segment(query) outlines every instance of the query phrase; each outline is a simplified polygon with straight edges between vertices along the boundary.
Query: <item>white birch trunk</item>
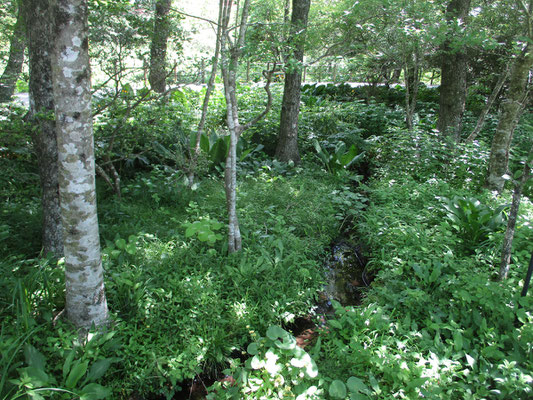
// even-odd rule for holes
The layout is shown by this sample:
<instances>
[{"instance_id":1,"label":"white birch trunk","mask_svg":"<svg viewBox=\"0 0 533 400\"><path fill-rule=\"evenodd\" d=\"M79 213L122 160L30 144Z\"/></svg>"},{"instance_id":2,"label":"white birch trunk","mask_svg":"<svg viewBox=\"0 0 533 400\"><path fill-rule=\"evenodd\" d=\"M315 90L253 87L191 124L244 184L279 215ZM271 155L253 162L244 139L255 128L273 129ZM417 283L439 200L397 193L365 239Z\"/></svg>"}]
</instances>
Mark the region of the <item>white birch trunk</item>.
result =
<instances>
[{"instance_id":1,"label":"white birch trunk","mask_svg":"<svg viewBox=\"0 0 533 400\"><path fill-rule=\"evenodd\" d=\"M77 327L88 328L94 323L97 326L106 323L108 312L104 288L96 207L94 146L92 128L90 74L88 47L87 0L56 0L56 30L57 34L53 62L54 91L58 141L60 178L60 196L66 270L66 315Z\"/></svg>"}]
</instances>

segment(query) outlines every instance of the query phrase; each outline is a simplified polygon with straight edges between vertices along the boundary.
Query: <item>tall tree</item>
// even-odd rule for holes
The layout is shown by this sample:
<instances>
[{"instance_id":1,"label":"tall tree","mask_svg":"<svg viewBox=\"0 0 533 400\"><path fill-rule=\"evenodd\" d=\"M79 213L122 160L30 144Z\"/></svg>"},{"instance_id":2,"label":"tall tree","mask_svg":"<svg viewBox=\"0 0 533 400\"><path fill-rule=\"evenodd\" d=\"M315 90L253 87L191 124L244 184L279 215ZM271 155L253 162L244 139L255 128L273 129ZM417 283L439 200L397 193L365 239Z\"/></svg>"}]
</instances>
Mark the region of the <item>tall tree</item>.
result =
<instances>
[{"instance_id":1,"label":"tall tree","mask_svg":"<svg viewBox=\"0 0 533 400\"><path fill-rule=\"evenodd\" d=\"M292 5L291 27L289 33L291 49L291 56L289 56L285 73L285 80L280 121L280 129L276 151L276 158L282 161L292 161L296 163L300 163L300 157L298 147L298 119L300 107L302 72L302 65L304 53L305 39L305 34L307 26L311 0L293 0Z\"/></svg>"},{"instance_id":2,"label":"tall tree","mask_svg":"<svg viewBox=\"0 0 533 400\"><path fill-rule=\"evenodd\" d=\"M149 79L150 85L153 90L159 93L165 92L166 88L166 80L167 74L165 70L166 61L167 45L168 38L170 34L170 23L169 14L171 6L171 0L157 0L155 7L155 11L153 33L150 52L151 53Z\"/></svg>"},{"instance_id":3,"label":"tall tree","mask_svg":"<svg viewBox=\"0 0 533 400\"><path fill-rule=\"evenodd\" d=\"M517 0L516 5L524 13L525 29L527 36L527 41L522 51L514 60L511 70L509 80L509 86L505 98L501 103L499 121L492 141L486 185L489 189L500 192L503 190L505 182L505 174L507 174L509 159L509 153L512 141L514 131L522 113L527 99L527 87L530 71L533 66L533 0L530 0L528 5L524 4L522 0Z\"/></svg>"},{"instance_id":4,"label":"tall tree","mask_svg":"<svg viewBox=\"0 0 533 400\"><path fill-rule=\"evenodd\" d=\"M226 101L226 120L230 136L230 144L225 166L225 186L228 215L228 248L229 252L239 251L242 246L242 241L236 208L236 199L237 177L236 169L237 153L237 145L240 135L247 129L256 123L268 113L272 102L271 93L269 88L273 71L269 71L265 73L267 80L265 88L268 98L265 108L259 115L244 125L240 123L238 113L238 105L236 93L237 77L237 72L245 41L250 5L250 0L245 0L238 20L239 11L238 4L235 13L238 24L232 29L229 25L233 0L223 0L222 7L220 11L222 24L221 37L221 69L224 85L224 93ZM233 39L230 34L233 30L235 34Z\"/></svg>"},{"instance_id":5,"label":"tall tree","mask_svg":"<svg viewBox=\"0 0 533 400\"><path fill-rule=\"evenodd\" d=\"M52 15L50 2L46 0L24 0L24 10L25 18L28 22L27 27L30 79L29 84L30 108L30 120L32 124L32 139L38 162L41 186L41 198L43 219L42 226L42 247L45 254L50 252L59 257L63 255L63 244L60 212L58 162L58 154L55 122L53 117L54 109L51 57L53 47L52 26Z\"/></svg>"},{"instance_id":6,"label":"tall tree","mask_svg":"<svg viewBox=\"0 0 533 400\"><path fill-rule=\"evenodd\" d=\"M24 18L24 14L21 9L21 0L17 2L18 7L17 12L17 19L13 29L10 42L9 58L0 80L0 103L10 101L10 100L14 93L17 80L21 72L24 59L24 53L26 45L26 39Z\"/></svg>"},{"instance_id":7,"label":"tall tree","mask_svg":"<svg viewBox=\"0 0 533 400\"><path fill-rule=\"evenodd\" d=\"M98 326L106 322L108 312L103 277L96 206L94 146L92 124L90 74L88 46L87 0L56 0L57 6L55 13L55 30L56 34L54 54L52 61L59 158L61 213L63 228L66 271L66 316L78 327L87 328L94 324Z\"/></svg>"},{"instance_id":8,"label":"tall tree","mask_svg":"<svg viewBox=\"0 0 533 400\"><path fill-rule=\"evenodd\" d=\"M437 128L442 135L452 137L456 141L460 139L462 127L462 118L465 110L467 83L467 57L465 46L458 44L462 36L470 8L471 0L451 0L448 4L446 12L446 21L449 26L450 31L448 36L442 46L441 75L439 110Z\"/></svg>"}]
</instances>

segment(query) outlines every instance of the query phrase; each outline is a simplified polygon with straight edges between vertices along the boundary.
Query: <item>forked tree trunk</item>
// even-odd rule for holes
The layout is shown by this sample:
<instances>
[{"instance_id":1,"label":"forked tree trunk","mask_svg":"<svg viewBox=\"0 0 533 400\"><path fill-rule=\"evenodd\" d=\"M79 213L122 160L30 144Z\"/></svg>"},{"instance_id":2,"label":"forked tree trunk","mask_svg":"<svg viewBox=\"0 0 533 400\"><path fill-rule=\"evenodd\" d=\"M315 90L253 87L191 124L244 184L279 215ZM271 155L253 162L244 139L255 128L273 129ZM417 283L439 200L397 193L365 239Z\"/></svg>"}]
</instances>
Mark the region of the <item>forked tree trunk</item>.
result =
<instances>
[{"instance_id":1,"label":"forked tree trunk","mask_svg":"<svg viewBox=\"0 0 533 400\"><path fill-rule=\"evenodd\" d=\"M308 16L310 5L310 0L293 0L293 7L291 19L290 38L290 42L292 46L292 57L287 58L292 61L285 72L285 81L280 121L280 129L275 156L281 161L292 161L297 164L301 161L298 148L298 119L300 108L302 73L302 66L305 42L305 33L307 28Z\"/></svg>"},{"instance_id":2,"label":"forked tree trunk","mask_svg":"<svg viewBox=\"0 0 533 400\"><path fill-rule=\"evenodd\" d=\"M0 78L0 103L6 102L10 101L15 91L16 83L21 72L24 59L24 53L26 45L24 14L22 10L22 6L20 0L18 9L17 18L10 41L9 56L8 61L1 77Z\"/></svg>"},{"instance_id":3,"label":"forked tree trunk","mask_svg":"<svg viewBox=\"0 0 533 400\"><path fill-rule=\"evenodd\" d=\"M477 136L482 130L487 116L494 102L498 96L509 74L509 69L507 65L505 70L500 76L491 94L487 100L484 108L478 118L476 126L472 132L466 140L466 143L471 143Z\"/></svg>"},{"instance_id":4,"label":"forked tree trunk","mask_svg":"<svg viewBox=\"0 0 533 400\"><path fill-rule=\"evenodd\" d=\"M528 43L520 55L516 58L511 71L508 91L505 100L501 103L499 122L492 142L486 186L491 190L499 192L503 190L505 182L504 176L507 172L509 159L509 153L514 131L519 121L527 95L527 83L530 69L533 65L533 56L532 45Z\"/></svg>"},{"instance_id":5,"label":"forked tree trunk","mask_svg":"<svg viewBox=\"0 0 533 400\"><path fill-rule=\"evenodd\" d=\"M267 83L265 87L268 97L265 109L255 118L244 125L240 125L236 92L236 81L239 62L243 49L248 20L250 0L244 0L239 24L235 31L235 42L231 41L229 23L231 15L232 0L223 0L220 12L222 24L221 41L221 71L224 83L224 90L227 114L226 119L230 136L230 147L226 161L225 176L225 186L228 216L228 251L232 253L240 250L242 246L242 241L236 208L236 194L237 180L236 167L237 157L236 153L237 143L241 134L247 129L256 123L267 114L270 109L272 101L271 93L269 88L273 71L266 73ZM238 4L236 15L238 13Z\"/></svg>"},{"instance_id":6,"label":"forked tree trunk","mask_svg":"<svg viewBox=\"0 0 533 400\"><path fill-rule=\"evenodd\" d=\"M439 113L437 127L442 136L452 137L456 142L460 139L462 128L462 120L465 109L466 100L467 56L465 49L456 50L452 48L452 43L456 34L449 34L452 36L444 42L442 49L441 78L440 92ZM446 18L448 23L457 24L464 27L470 8L470 0L451 0L447 7Z\"/></svg>"},{"instance_id":7,"label":"forked tree trunk","mask_svg":"<svg viewBox=\"0 0 533 400\"><path fill-rule=\"evenodd\" d=\"M30 109L30 120L32 124L32 138L34 150L38 161L41 187L41 198L43 218L42 223L42 244L43 254L51 253L60 258L63 254L63 242L60 209L59 190L58 153L56 131L56 125L53 117L54 109L51 57L53 47L52 12L48 0L25 0L23 9L26 21L28 21L27 28L30 78L29 83Z\"/></svg>"},{"instance_id":8,"label":"forked tree trunk","mask_svg":"<svg viewBox=\"0 0 533 400\"><path fill-rule=\"evenodd\" d=\"M167 43L170 32L170 26L169 15L171 4L171 0L159 0L156 2L155 11L153 33L151 47L150 69L149 76L149 80L152 90L161 93L165 92L166 86L166 78L167 74L165 70L166 63Z\"/></svg>"},{"instance_id":9,"label":"forked tree trunk","mask_svg":"<svg viewBox=\"0 0 533 400\"><path fill-rule=\"evenodd\" d=\"M57 0L55 23L56 38L54 56L52 61L59 155L61 212L63 227L66 274L66 315L77 327L88 328L94 323L97 327L107 322L108 312L103 277L96 205L95 180L95 165L91 108L90 66L89 62L88 45L87 0Z\"/></svg>"}]
</instances>

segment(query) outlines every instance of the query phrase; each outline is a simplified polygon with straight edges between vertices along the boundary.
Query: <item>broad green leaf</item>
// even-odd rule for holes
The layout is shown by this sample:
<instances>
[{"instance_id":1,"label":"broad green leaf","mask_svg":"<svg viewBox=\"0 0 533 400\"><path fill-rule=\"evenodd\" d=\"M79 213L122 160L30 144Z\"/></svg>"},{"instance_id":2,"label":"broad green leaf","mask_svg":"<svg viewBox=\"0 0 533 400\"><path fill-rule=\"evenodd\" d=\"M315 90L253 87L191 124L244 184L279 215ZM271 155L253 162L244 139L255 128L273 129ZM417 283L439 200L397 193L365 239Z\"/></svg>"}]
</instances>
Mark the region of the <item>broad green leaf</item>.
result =
<instances>
[{"instance_id":1,"label":"broad green leaf","mask_svg":"<svg viewBox=\"0 0 533 400\"><path fill-rule=\"evenodd\" d=\"M88 366L88 361L84 361L74 366L70 372L70 373L65 383L66 387L71 389L74 388L79 381L85 374L87 372Z\"/></svg>"},{"instance_id":2,"label":"broad green leaf","mask_svg":"<svg viewBox=\"0 0 533 400\"><path fill-rule=\"evenodd\" d=\"M20 370L22 374L27 376L31 382L26 386L32 388L37 388L49 385L53 381L44 370L33 366L29 366Z\"/></svg>"},{"instance_id":3,"label":"broad green leaf","mask_svg":"<svg viewBox=\"0 0 533 400\"><path fill-rule=\"evenodd\" d=\"M272 325L267 330L266 335L269 339L274 340L279 339L277 338L282 338L288 335L289 334L285 330L278 326Z\"/></svg>"},{"instance_id":4,"label":"broad green leaf","mask_svg":"<svg viewBox=\"0 0 533 400\"><path fill-rule=\"evenodd\" d=\"M136 254L137 249L135 243L129 243L126 245L126 249L125 249L128 254L132 255Z\"/></svg>"},{"instance_id":5,"label":"broad green leaf","mask_svg":"<svg viewBox=\"0 0 533 400\"><path fill-rule=\"evenodd\" d=\"M122 250L124 250L126 246L126 242L125 239L120 238L115 241L116 247Z\"/></svg>"},{"instance_id":6,"label":"broad green leaf","mask_svg":"<svg viewBox=\"0 0 533 400\"><path fill-rule=\"evenodd\" d=\"M44 355L38 351L35 347L30 344L25 344L24 349L24 354L26 363L30 366L44 371L46 362Z\"/></svg>"},{"instance_id":7,"label":"broad green leaf","mask_svg":"<svg viewBox=\"0 0 533 400\"><path fill-rule=\"evenodd\" d=\"M366 390L368 389L366 385L364 384L362 380L356 377L353 376L347 379L347 387L349 391L353 392L357 392L361 391Z\"/></svg>"},{"instance_id":8,"label":"broad green leaf","mask_svg":"<svg viewBox=\"0 0 533 400\"><path fill-rule=\"evenodd\" d=\"M259 347L258 347L257 343L250 343L247 348L247 352L251 355L257 355Z\"/></svg>"},{"instance_id":9,"label":"broad green leaf","mask_svg":"<svg viewBox=\"0 0 533 400\"><path fill-rule=\"evenodd\" d=\"M331 397L338 399L345 399L347 392L345 384L342 381L338 380L334 380L330 385L329 389L329 393Z\"/></svg>"},{"instance_id":10,"label":"broad green leaf","mask_svg":"<svg viewBox=\"0 0 533 400\"><path fill-rule=\"evenodd\" d=\"M62 370L63 372L63 380L65 380L67 378L68 374L69 373L75 356L75 352L74 350L70 350L64 362Z\"/></svg>"},{"instance_id":11,"label":"broad green leaf","mask_svg":"<svg viewBox=\"0 0 533 400\"><path fill-rule=\"evenodd\" d=\"M111 365L115 360L111 358L104 358L106 359L101 359L93 363L91 367L87 376L88 381L95 381L101 378L109 368Z\"/></svg>"},{"instance_id":12,"label":"broad green leaf","mask_svg":"<svg viewBox=\"0 0 533 400\"><path fill-rule=\"evenodd\" d=\"M109 398L112 392L110 388L105 387L96 383L91 383L83 387L81 393L80 400L97 400Z\"/></svg>"}]
</instances>

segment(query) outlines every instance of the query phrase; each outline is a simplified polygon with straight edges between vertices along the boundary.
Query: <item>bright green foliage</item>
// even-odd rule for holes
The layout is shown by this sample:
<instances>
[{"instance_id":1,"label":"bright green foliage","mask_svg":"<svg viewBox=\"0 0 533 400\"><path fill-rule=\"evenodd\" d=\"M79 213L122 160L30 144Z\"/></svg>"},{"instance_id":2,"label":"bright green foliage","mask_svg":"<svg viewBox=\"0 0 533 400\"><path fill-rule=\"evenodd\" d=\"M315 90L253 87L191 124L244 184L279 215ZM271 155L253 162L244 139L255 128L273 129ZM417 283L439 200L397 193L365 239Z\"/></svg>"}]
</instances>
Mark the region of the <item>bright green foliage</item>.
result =
<instances>
[{"instance_id":1,"label":"bright green foliage","mask_svg":"<svg viewBox=\"0 0 533 400\"><path fill-rule=\"evenodd\" d=\"M57 367L52 366L48 367L46 357L35 347L27 343L24 346L25 367L18 369L19 378L10 380L10 382L19 388L13 399L20 398L27 396L37 400L48 398L61 399L70 399L74 396L82 400L97 400L109 398L112 390L98 383L112 365L121 360L115 357L103 358L97 354L107 346L116 347L112 339L115 332L104 334L98 334L90 333L83 348L75 347L63 353L64 359L61 364L61 380L56 379L54 372Z\"/></svg>"},{"instance_id":2,"label":"bright green foliage","mask_svg":"<svg viewBox=\"0 0 533 400\"><path fill-rule=\"evenodd\" d=\"M462 239L463 245L467 251L472 252L476 247L484 244L492 233L502 229L504 225L503 211L510 206L506 205L499 206L494 210L481 203L478 199L470 197L461 197L455 196L451 199L444 197L439 198L446 213L450 226L457 232L458 236Z\"/></svg>"},{"instance_id":3,"label":"bright green foliage","mask_svg":"<svg viewBox=\"0 0 533 400\"><path fill-rule=\"evenodd\" d=\"M332 153L327 153L329 152L320 146L319 142L315 140L314 145L319 158L326 168L329 173L336 174L349 167L354 163L361 160L365 153L360 153L354 144L348 149L346 149L346 144L342 142L337 145Z\"/></svg>"},{"instance_id":4,"label":"bright green foliage","mask_svg":"<svg viewBox=\"0 0 533 400\"><path fill-rule=\"evenodd\" d=\"M310 399L321 399L323 391L317 387L319 383L317 378L318 374L317 365L308 353L297 345L296 340L290 333L278 326L270 326L266 332L266 337L260 337L252 331L254 341L247 346L247 352L251 357L243 364L236 362L223 373L233 376L236 384L225 383L227 384L218 383L213 387L214 393L208 398L217 399L265 398L272 399L295 399L299 400Z\"/></svg>"},{"instance_id":5,"label":"bright green foliage","mask_svg":"<svg viewBox=\"0 0 533 400\"><path fill-rule=\"evenodd\" d=\"M225 225L216 220L212 220L207 218L191 223L187 223L183 225L186 229L185 236L188 238L197 235L198 239L202 242L206 242L212 246L217 240L221 240L223 236L219 233L215 232L219 230Z\"/></svg>"}]
</instances>

